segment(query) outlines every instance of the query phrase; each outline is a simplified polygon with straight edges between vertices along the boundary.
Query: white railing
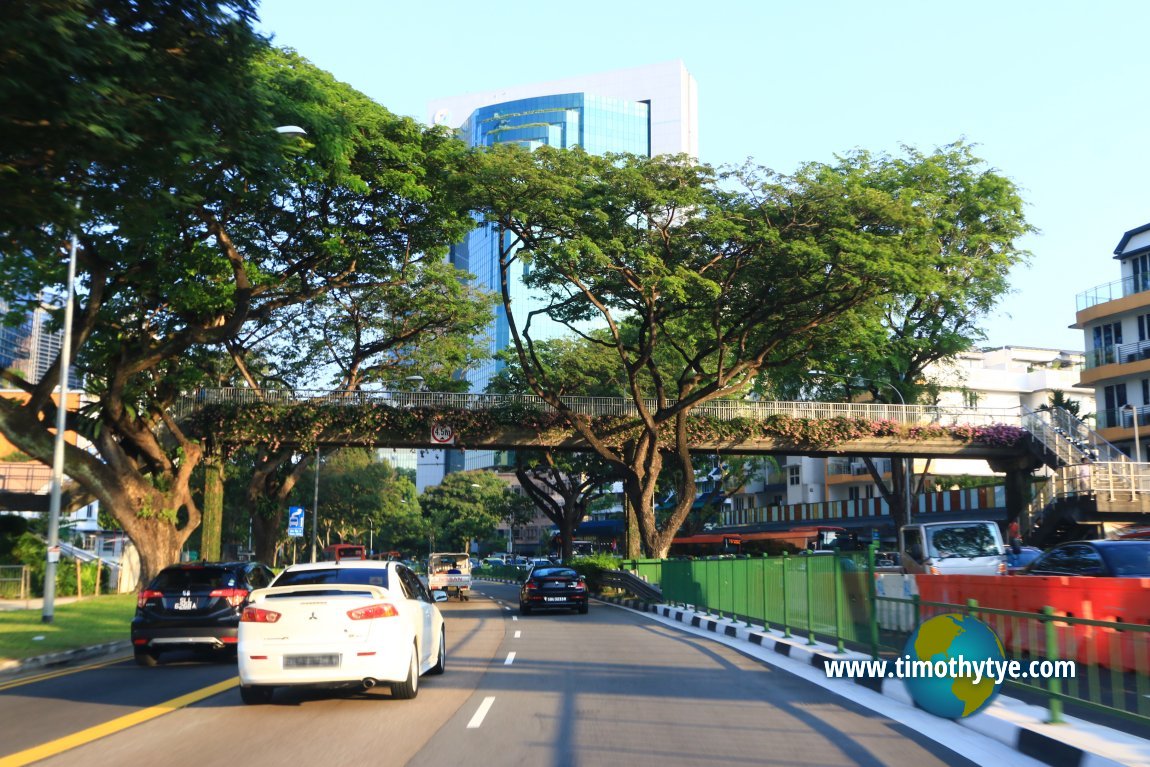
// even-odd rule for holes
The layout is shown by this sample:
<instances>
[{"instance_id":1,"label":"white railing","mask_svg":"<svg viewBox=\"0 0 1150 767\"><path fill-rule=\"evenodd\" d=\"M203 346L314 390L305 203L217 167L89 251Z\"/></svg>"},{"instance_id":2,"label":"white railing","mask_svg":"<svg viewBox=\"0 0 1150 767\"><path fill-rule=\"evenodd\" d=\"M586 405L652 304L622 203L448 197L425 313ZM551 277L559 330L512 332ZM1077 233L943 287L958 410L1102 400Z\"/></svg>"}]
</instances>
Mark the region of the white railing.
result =
<instances>
[{"instance_id":1,"label":"white railing","mask_svg":"<svg viewBox=\"0 0 1150 767\"><path fill-rule=\"evenodd\" d=\"M550 411L554 409L538 396L440 392L372 390L347 391L222 388L198 390L179 399L174 409L176 418L186 417L207 404L305 403L354 407L385 406L397 408L426 408L440 410L485 410L517 405L541 411ZM761 420L780 415L796 418L819 419L845 418L875 421L886 420L915 425L986 425L997 424L1022 425L1018 408L999 409L859 403L832 403L797 401L714 400L694 407L692 413L728 420L743 418ZM622 415L635 416L639 413L632 399L593 397L563 397L562 402L574 412L592 416ZM647 399L645 406L653 411L656 401Z\"/></svg>"}]
</instances>

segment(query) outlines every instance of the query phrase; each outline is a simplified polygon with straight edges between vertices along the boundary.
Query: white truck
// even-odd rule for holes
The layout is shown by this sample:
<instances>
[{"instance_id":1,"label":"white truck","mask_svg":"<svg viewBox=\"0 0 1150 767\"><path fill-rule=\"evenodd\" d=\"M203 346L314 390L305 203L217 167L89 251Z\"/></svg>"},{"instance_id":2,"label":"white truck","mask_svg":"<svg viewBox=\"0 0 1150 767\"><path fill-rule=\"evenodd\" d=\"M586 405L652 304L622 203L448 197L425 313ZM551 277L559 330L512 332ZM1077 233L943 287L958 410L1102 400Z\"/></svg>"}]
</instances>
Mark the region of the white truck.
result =
<instances>
[{"instance_id":1,"label":"white truck","mask_svg":"<svg viewBox=\"0 0 1150 767\"><path fill-rule=\"evenodd\" d=\"M428 562L428 589L433 590L444 590L449 597L454 596L461 601L468 601L472 581L470 556L465 553L432 553Z\"/></svg>"},{"instance_id":2,"label":"white truck","mask_svg":"<svg viewBox=\"0 0 1150 767\"><path fill-rule=\"evenodd\" d=\"M911 574L1005 575L1007 571L1006 554L1000 529L996 522L981 520L977 521L916 523L904 526L899 532L900 563L904 572Z\"/></svg>"}]
</instances>

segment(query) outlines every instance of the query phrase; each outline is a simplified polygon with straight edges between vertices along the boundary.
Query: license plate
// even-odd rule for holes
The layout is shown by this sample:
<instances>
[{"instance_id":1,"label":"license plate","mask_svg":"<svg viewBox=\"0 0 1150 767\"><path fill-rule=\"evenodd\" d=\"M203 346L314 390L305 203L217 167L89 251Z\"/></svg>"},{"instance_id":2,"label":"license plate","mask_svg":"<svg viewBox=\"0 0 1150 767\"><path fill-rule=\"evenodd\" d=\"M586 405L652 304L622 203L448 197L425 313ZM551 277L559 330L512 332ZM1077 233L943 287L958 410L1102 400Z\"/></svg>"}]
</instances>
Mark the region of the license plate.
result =
<instances>
[{"instance_id":1,"label":"license plate","mask_svg":"<svg viewBox=\"0 0 1150 767\"><path fill-rule=\"evenodd\" d=\"M552 602L562 602L566 601L566 597L545 597L545 601Z\"/></svg>"},{"instance_id":2,"label":"license plate","mask_svg":"<svg viewBox=\"0 0 1150 767\"><path fill-rule=\"evenodd\" d=\"M173 609L178 610L194 610L197 606L196 600L185 597L183 597L173 604Z\"/></svg>"},{"instance_id":3,"label":"license plate","mask_svg":"<svg viewBox=\"0 0 1150 767\"><path fill-rule=\"evenodd\" d=\"M340 655L336 654L318 654L316 655L303 655L285 656L283 660L283 668L289 668L333 667L338 666L340 661Z\"/></svg>"}]
</instances>

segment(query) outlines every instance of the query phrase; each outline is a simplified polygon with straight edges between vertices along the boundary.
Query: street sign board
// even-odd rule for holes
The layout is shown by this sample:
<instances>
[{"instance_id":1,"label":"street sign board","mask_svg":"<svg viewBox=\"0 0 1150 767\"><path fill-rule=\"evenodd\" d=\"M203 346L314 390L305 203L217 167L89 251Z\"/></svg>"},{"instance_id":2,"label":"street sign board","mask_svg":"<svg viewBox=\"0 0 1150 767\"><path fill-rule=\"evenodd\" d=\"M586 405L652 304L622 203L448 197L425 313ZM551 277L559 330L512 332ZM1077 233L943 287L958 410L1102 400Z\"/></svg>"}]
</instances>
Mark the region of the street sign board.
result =
<instances>
[{"instance_id":1,"label":"street sign board","mask_svg":"<svg viewBox=\"0 0 1150 767\"><path fill-rule=\"evenodd\" d=\"M304 527L305 511L304 507L298 506L293 506L288 508L288 533L289 537L302 537L304 534Z\"/></svg>"}]
</instances>

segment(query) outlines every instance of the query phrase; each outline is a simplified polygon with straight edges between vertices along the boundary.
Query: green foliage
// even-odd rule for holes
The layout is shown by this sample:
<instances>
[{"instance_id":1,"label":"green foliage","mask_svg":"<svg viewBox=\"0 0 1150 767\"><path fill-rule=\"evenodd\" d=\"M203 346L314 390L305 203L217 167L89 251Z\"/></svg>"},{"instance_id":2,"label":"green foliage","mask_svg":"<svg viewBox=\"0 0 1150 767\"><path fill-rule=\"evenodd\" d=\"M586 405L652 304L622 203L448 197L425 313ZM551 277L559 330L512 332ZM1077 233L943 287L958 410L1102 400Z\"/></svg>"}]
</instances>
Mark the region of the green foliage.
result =
<instances>
[{"instance_id":1,"label":"green foliage","mask_svg":"<svg viewBox=\"0 0 1150 767\"><path fill-rule=\"evenodd\" d=\"M12 564L19 563L15 552L18 541L29 529L28 520L20 515L12 514L2 514L0 518L0 564Z\"/></svg>"},{"instance_id":2,"label":"green foliage","mask_svg":"<svg viewBox=\"0 0 1150 767\"><path fill-rule=\"evenodd\" d=\"M594 555L575 557L567 564L585 577L590 588L597 592L602 590L602 572L620 569L622 558L605 553L598 553Z\"/></svg>"},{"instance_id":3,"label":"green foliage","mask_svg":"<svg viewBox=\"0 0 1150 767\"><path fill-rule=\"evenodd\" d=\"M427 488L421 497L421 505L430 524L430 533L434 538L437 551L465 551L472 540L483 540L491 537L500 521L507 519L512 514L518 501L506 482L491 472L481 471L466 471L449 473L439 485Z\"/></svg>"},{"instance_id":4,"label":"green foliage","mask_svg":"<svg viewBox=\"0 0 1150 767\"><path fill-rule=\"evenodd\" d=\"M28 566L30 571L30 586L33 596L42 596L47 566L46 558L47 544L39 537L30 533L24 533L17 538L11 554L17 563ZM83 594L90 595L95 593L97 566L95 562L81 563L79 572L80 581L77 585L77 570L75 560L62 557L56 565L56 588L55 592L57 596L69 596L77 594L77 587L81 588ZM102 568L103 575L107 575L108 569ZM106 589L106 585L101 583L101 589Z\"/></svg>"}]
</instances>

